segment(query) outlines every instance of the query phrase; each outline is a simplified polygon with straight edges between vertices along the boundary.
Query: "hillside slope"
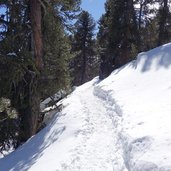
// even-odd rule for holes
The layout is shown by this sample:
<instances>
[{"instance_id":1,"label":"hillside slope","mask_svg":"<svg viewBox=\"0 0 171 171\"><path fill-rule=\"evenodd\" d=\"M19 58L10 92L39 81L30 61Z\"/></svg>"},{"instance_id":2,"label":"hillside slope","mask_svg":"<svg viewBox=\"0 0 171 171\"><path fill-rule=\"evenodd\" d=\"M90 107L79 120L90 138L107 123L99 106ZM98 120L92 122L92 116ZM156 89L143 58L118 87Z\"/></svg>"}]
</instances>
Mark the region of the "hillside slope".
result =
<instances>
[{"instance_id":1,"label":"hillside slope","mask_svg":"<svg viewBox=\"0 0 171 171\"><path fill-rule=\"evenodd\" d=\"M4 158L0 160L0 171L55 171L139 171L171 171L171 77L171 44L167 44L147 52L139 54L136 60L115 71L107 78L101 82L96 78L89 82L79 87L66 99L62 101L64 107L62 112L56 114L52 122L44 129L39 133L33 137L20 148Z\"/></svg>"},{"instance_id":2,"label":"hillside slope","mask_svg":"<svg viewBox=\"0 0 171 171\"><path fill-rule=\"evenodd\" d=\"M167 44L147 52L139 54L136 60L132 62L120 69L115 71L105 80L97 86L100 92L101 97L105 99L107 97L120 109L118 113L122 119L121 125L119 125L120 129L118 132L118 138L121 142L123 146L123 156L127 169L131 171L145 171L149 170L160 171L171 170L171 95L171 44Z\"/></svg>"}]
</instances>

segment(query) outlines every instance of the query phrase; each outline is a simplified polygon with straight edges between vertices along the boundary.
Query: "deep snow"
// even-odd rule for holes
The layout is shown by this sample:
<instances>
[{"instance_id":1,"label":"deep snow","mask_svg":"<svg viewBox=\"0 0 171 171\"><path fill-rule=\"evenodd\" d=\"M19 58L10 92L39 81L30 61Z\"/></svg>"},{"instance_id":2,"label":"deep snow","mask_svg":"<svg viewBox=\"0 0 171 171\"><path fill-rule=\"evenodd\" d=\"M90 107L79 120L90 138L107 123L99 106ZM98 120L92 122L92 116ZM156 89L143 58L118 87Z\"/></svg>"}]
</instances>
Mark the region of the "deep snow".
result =
<instances>
[{"instance_id":1,"label":"deep snow","mask_svg":"<svg viewBox=\"0 0 171 171\"><path fill-rule=\"evenodd\" d=\"M147 52L139 54L136 60L115 71L107 78L101 82L96 78L89 82L79 87L67 98L61 102L64 106L62 111L56 114L53 120L48 126L17 150L0 160L0 171L80 171L171 171L171 79L171 44L167 44Z\"/></svg>"}]
</instances>

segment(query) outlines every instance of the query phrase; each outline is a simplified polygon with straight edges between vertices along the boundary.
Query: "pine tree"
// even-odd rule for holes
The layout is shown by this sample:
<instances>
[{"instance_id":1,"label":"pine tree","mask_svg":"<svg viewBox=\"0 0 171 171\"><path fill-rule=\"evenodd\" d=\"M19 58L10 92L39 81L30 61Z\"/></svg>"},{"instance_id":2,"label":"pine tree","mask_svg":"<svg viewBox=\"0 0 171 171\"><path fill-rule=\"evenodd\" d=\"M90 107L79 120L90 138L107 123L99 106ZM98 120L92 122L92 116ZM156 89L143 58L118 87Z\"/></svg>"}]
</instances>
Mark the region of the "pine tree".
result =
<instances>
[{"instance_id":1,"label":"pine tree","mask_svg":"<svg viewBox=\"0 0 171 171\"><path fill-rule=\"evenodd\" d=\"M158 32L159 32L158 37L158 45L163 45L161 44L168 43L171 39L171 31L170 33L171 27L171 14L169 10L169 4L168 0L163 0L160 2L160 6L158 14L158 22L159 20L158 25L159 25Z\"/></svg>"},{"instance_id":2,"label":"pine tree","mask_svg":"<svg viewBox=\"0 0 171 171\"><path fill-rule=\"evenodd\" d=\"M103 38L100 37L104 35L106 40L102 40L106 43L104 50L104 43L100 44L101 49L103 49L100 53L102 61L101 63L101 67L100 78L102 79L110 74L113 69L121 66L125 64L131 60L134 55L133 55L136 51L138 42L137 39L137 27L136 16L134 8L133 1L131 0L125 1L127 0L108 0L105 5L106 9L105 7L106 12L104 16L102 18L100 22L100 26L98 35L99 43L103 41L99 40ZM108 71L104 68L109 67Z\"/></svg>"},{"instance_id":3,"label":"pine tree","mask_svg":"<svg viewBox=\"0 0 171 171\"><path fill-rule=\"evenodd\" d=\"M114 56L110 55L109 46L108 35L109 37L109 31L108 27L107 16L103 14L99 21L99 31L97 35L98 49L98 54L101 61L99 73L100 79L103 79L107 77L112 71L114 69L113 64L113 57Z\"/></svg>"},{"instance_id":4,"label":"pine tree","mask_svg":"<svg viewBox=\"0 0 171 171\"><path fill-rule=\"evenodd\" d=\"M0 32L0 87L1 85L0 93L0 97L9 98L11 106L15 108L17 112L17 133L13 136L16 136L16 147L27 140L31 136L35 134L38 130L40 125L39 121L40 119L40 110L39 108L41 99L47 95L51 95L56 91L63 89L69 86L68 76L69 76L67 69L70 56L70 49L65 31L69 25L67 20L73 18L76 11L80 3L80 0L73 1L65 0L56 1L20 0L6 1L0 0L0 6L4 6L6 10L5 17L1 14L0 25L3 29ZM7 142L5 139L12 140L10 131L5 138L1 142ZM49 82L54 82L52 87Z\"/></svg>"},{"instance_id":5,"label":"pine tree","mask_svg":"<svg viewBox=\"0 0 171 171\"><path fill-rule=\"evenodd\" d=\"M72 52L75 53L76 53L76 55L71 64L73 69L73 71L72 73L74 78L73 81L73 85L80 85L86 82L94 77L97 70L98 64L97 56L95 54L95 44L94 35L95 23L91 15L86 11L82 11L79 16L78 20L75 25L75 29L74 34L72 41L73 41L72 46Z\"/></svg>"},{"instance_id":6,"label":"pine tree","mask_svg":"<svg viewBox=\"0 0 171 171\"><path fill-rule=\"evenodd\" d=\"M157 39L158 31L157 31L158 26L157 22L156 15L158 9L157 8L158 5L156 5L158 2L158 0L135 0L135 6L137 7L136 9L138 25L139 39L139 51L144 51L148 50L157 46ZM139 9L138 7L139 5Z\"/></svg>"},{"instance_id":7,"label":"pine tree","mask_svg":"<svg viewBox=\"0 0 171 171\"><path fill-rule=\"evenodd\" d=\"M64 27L61 23L59 18L54 17L53 13L51 12L50 14L50 12L46 14L46 16L43 21L43 34L44 54L44 62L45 68L43 71L43 77L41 81L41 97L44 99L52 95L62 89L63 90L68 90L70 86L70 82L69 63L70 61L72 56L70 53L71 46L70 46L68 37L65 33L64 31Z\"/></svg>"}]
</instances>

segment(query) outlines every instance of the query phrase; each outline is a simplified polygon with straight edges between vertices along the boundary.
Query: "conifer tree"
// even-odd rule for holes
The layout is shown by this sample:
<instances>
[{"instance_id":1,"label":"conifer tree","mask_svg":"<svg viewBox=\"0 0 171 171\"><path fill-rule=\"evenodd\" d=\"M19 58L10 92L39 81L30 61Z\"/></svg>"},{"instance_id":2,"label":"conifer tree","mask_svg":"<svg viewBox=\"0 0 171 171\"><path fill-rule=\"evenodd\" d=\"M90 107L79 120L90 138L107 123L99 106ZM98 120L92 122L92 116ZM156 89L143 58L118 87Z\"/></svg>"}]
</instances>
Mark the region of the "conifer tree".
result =
<instances>
[{"instance_id":1,"label":"conifer tree","mask_svg":"<svg viewBox=\"0 0 171 171\"><path fill-rule=\"evenodd\" d=\"M86 82L94 77L96 72L94 71L97 71L98 63L97 57L95 53L95 42L94 37L95 23L91 15L86 11L82 11L79 16L78 19L78 20L75 25L75 29L74 34L72 41L73 41L72 46L72 52L76 53L76 55L71 64L72 66L73 71L72 74L74 78L73 79L73 85L78 85L82 84Z\"/></svg>"},{"instance_id":2,"label":"conifer tree","mask_svg":"<svg viewBox=\"0 0 171 171\"><path fill-rule=\"evenodd\" d=\"M103 78L110 74L110 73L113 69L121 66L125 64L129 61L130 61L137 48L136 45L138 44L137 37L137 27L136 16L133 4L133 0L108 0L105 5L106 14L105 12L105 14L102 18L100 22L99 33L98 35L99 43L103 41L99 40L102 39L105 43L105 49L102 48L104 47L104 43L100 44L101 49L103 49L100 53L101 59L102 59L101 66L100 78ZM105 40L100 36L104 35L106 40ZM104 68L109 67L108 71Z\"/></svg>"},{"instance_id":3,"label":"conifer tree","mask_svg":"<svg viewBox=\"0 0 171 171\"><path fill-rule=\"evenodd\" d=\"M73 18L76 11L79 8L80 0L73 1L65 0L56 1L38 0L33 0L29 1L25 0L18 0L8 1L0 0L0 7L4 7L6 11L5 16L0 14L0 25L2 29L0 31L0 77L0 97L9 98L10 100L11 107L15 108L17 112L16 121L17 119L17 133L15 133L14 138L17 134L16 141L16 147L27 140L31 136L35 134L38 130L40 125L40 110L39 108L41 99L46 97L46 95L52 95L54 92L69 86L68 76L69 76L67 69L70 49L65 31L68 26L67 20ZM7 142L6 139L11 140L11 133L8 133L4 140L0 142ZM53 82L53 86L51 86L49 82Z\"/></svg>"},{"instance_id":4,"label":"conifer tree","mask_svg":"<svg viewBox=\"0 0 171 171\"><path fill-rule=\"evenodd\" d=\"M43 71L43 77L41 83L41 97L44 99L50 96L51 96L60 90L68 90L70 86L70 82L69 63L71 59L72 55L70 53L71 46L70 46L68 37L67 36L64 31L64 27L61 23L59 18L54 17L53 12L51 13L47 13L46 16L43 21L43 34L44 54L44 64L45 66Z\"/></svg>"},{"instance_id":5,"label":"conifer tree","mask_svg":"<svg viewBox=\"0 0 171 171\"><path fill-rule=\"evenodd\" d=\"M158 0L135 0L136 11L137 15L138 26L139 38L139 51L146 51L157 46L157 45L158 27L156 15L158 8L157 10L158 4Z\"/></svg>"},{"instance_id":6,"label":"conifer tree","mask_svg":"<svg viewBox=\"0 0 171 171\"><path fill-rule=\"evenodd\" d=\"M163 45L161 44L168 43L171 39L171 14L169 10L169 1L167 0L163 0L160 2L160 6L158 14L158 22L159 20L158 26L159 24L158 33L159 31L158 38L158 45Z\"/></svg>"}]
</instances>

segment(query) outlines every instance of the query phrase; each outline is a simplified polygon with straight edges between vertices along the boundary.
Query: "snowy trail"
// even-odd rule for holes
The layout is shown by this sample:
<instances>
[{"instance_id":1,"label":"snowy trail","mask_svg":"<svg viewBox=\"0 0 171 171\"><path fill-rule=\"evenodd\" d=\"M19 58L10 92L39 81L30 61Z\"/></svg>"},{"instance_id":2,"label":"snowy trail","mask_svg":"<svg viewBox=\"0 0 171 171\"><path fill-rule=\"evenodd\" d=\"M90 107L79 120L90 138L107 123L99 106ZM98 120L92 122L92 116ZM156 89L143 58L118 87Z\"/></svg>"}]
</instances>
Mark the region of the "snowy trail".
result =
<instances>
[{"instance_id":1,"label":"snowy trail","mask_svg":"<svg viewBox=\"0 0 171 171\"><path fill-rule=\"evenodd\" d=\"M71 152L73 153L71 158L72 160L64 164L63 167L66 170L71 170L78 171L76 170L87 171L94 171L98 170L103 171L124 171L124 165L122 155L118 146L116 135L116 128L113 124L112 118L110 117L108 108L106 108L106 104L103 103L106 102L102 100L95 95L94 94L94 87L90 86L85 90L81 94L79 91L79 97L80 101L83 106L83 109L81 114L83 118L84 122L83 126L77 133L77 137L79 137L79 142L76 148Z\"/></svg>"},{"instance_id":2,"label":"snowy trail","mask_svg":"<svg viewBox=\"0 0 171 171\"><path fill-rule=\"evenodd\" d=\"M119 128L120 116L118 116L118 107L108 99L108 94L103 94L103 90L99 87L97 85L98 78L95 79L79 87L66 99L62 102L64 107L61 113L57 114L51 124L50 124L38 134L27 142L20 148L10 155L0 161L0 171L38 171L36 170L45 171L49 170L52 171L126 171L121 142L118 141ZM18 159L14 157L18 155ZM9 165L9 160L12 161Z\"/></svg>"}]
</instances>

